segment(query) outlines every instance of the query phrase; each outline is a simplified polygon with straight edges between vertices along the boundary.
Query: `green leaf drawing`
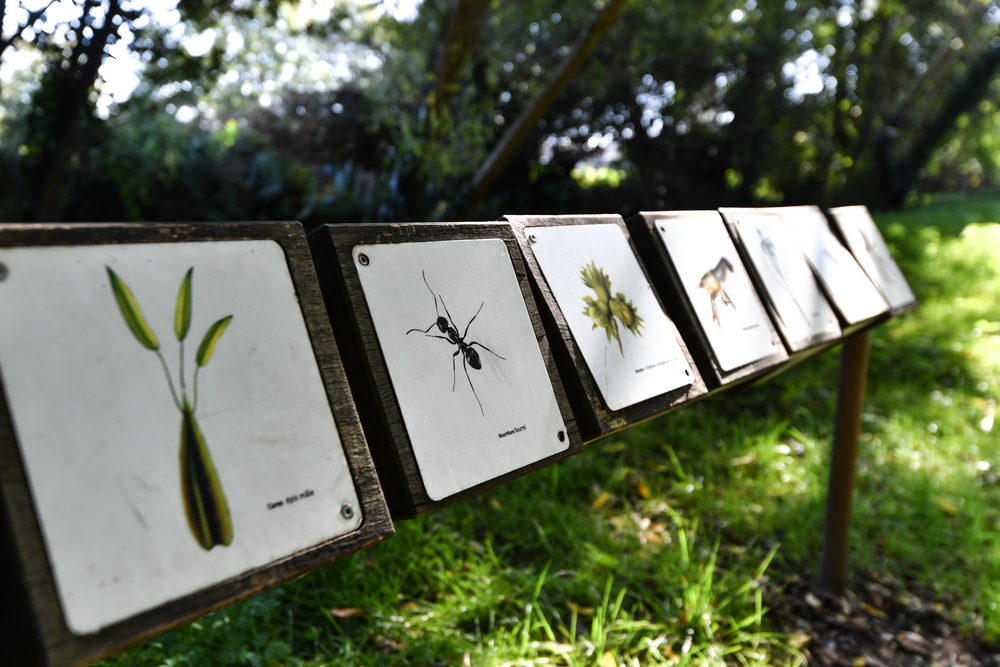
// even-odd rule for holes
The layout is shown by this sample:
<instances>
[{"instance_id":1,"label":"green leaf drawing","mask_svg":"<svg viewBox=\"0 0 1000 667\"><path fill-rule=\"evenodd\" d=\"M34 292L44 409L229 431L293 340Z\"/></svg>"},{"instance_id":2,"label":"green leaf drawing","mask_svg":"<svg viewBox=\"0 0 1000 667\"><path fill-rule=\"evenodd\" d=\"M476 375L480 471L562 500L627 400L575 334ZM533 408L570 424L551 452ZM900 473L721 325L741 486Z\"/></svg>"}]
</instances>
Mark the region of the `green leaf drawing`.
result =
<instances>
[{"instance_id":1,"label":"green leaf drawing","mask_svg":"<svg viewBox=\"0 0 1000 667\"><path fill-rule=\"evenodd\" d=\"M206 443L190 405L185 397L183 405L180 450L180 470L182 498L189 527L196 540L207 551L218 545L229 546L233 539L233 527L227 501Z\"/></svg>"},{"instance_id":2,"label":"green leaf drawing","mask_svg":"<svg viewBox=\"0 0 1000 667\"><path fill-rule=\"evenodd\" d=\"M192 311L192 289L193 267L191 267L186 274L182 282L178 293L175 314L175 331L178 341L183 341L187 334L190 327Z\"/></svg>"},{"instance_id":3,"label":"green leaf drawing","mask_svg":"<svg viewBox=\"0 0 1000 667\"><path fill-rule=\"evenodd\" d=\"M596 298L584 295L585 307L583 313L593 321L592 330L600 327L604 328L609 343L614 339L618 344L620 352L624 358L624 353L618 325L619 320L632 335L642 336L641 330L643 318L638 315L636 308L621 291L612 296L610 277L592 261L581 269L581 278L584 284L594 291Z\"/></svg>"},{"instance_id":4,"label":"green leaf drawing","mask_svg":"<svg viewBox=\"0 0 1000 667\"><path fill-rule=\"evenodd\" d=\"M133 294L129 287L124 283L110 267L106 266L108 275L115 298L128 327L139 342L149 350L157 351L159 347L158 339L144 318Z\"/></svg>"},{"instance_id":5,"label":"green leaf drawing","mask_svg":"<svg viewBox=\"0 0 1000 667\"><path fill-rule=\"evenodd\" d=\"M196 362L199 367L204 367L208 362L218 341L222 336L230 322L233 316L229 315L217 321L211 325L202 340L196 355Z\"/></svg>"}]
</instances>

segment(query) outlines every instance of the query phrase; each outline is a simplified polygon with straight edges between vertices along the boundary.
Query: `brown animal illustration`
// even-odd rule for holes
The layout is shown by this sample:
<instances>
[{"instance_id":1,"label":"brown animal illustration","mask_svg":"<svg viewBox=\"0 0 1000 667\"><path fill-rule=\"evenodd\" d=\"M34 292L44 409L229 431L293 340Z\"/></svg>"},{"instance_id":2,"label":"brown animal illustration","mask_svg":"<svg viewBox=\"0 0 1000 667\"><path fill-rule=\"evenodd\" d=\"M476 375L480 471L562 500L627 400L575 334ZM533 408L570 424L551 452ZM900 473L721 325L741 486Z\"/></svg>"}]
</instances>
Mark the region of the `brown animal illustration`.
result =
<instances>
[{"instance_id":1,"label":"brown animal illustration","mask_svg":"<svg viewBox=\"0 0 1000 667\"><path fill-rule=\"evenodd\" d=\"M723 304L733 307L734 311L737 309L725 291L723 285L729 273L734 271L733 265L723 256L716 266L704 274L701 279L699 286L707 291L711 298L711 302L713 314L713 319L721 328L721 325L716 304L716 299L721 297Z\"/></svg>"}]
</instances>

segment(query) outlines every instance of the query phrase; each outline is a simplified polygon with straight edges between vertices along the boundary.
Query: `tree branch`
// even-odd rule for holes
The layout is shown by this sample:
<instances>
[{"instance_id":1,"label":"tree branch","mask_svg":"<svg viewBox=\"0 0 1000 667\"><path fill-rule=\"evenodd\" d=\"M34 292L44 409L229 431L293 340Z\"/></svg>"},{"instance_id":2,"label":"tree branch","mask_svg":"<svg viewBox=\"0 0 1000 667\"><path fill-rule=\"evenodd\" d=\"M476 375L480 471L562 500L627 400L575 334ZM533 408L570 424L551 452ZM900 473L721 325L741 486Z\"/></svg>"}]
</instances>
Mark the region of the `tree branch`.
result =
<instances>
[{"instance_id":1,"label":"tree branch","mask_svg":"<svg viewBox=\"0 0 1000 667\"><path fill-rule=\"evenodd\" d=\"M591 20L581 33L573 47L572 51L554 71L541 91L513 122L476 173L461 203L457 203L446 217L453 219L467 216L481 200L489 188L505 169L512 158L517 154L537 123L556 100L581 67L604 35L616 21L627 0L607 0L606 4Z\"/></svg>"},{"instance_id":2,"label":"tree branch","mask_svg":"<svg viewBox=\"0 0 1000 667\"><path fill-rule=\"evenodd\" d=\"M447 24L438 45L434 64L435 86L432 98L428 100L428 106L434 112L446 109L451 101L465 67L470 59L489 10L490 0L452 0Z\"/></svg>"},{"instance_id":3,"label":"tree branch","mask_svg":"<svg viewBox=\"0 0 1000 667\"><path fill-rule=\"evenodd\" d=\"M959 116L974 107L985 98L1000 63L1000 46L988 48L969 68L960 83L948 94L943 108L914 140L910 148L898 160L892 155L898 130L890 126L883 128L875 144L876 159L881 172L886 206L900 206L915 183L918 170L922 168L942 139L953 127Z\"/></svg>"}]
</instances>

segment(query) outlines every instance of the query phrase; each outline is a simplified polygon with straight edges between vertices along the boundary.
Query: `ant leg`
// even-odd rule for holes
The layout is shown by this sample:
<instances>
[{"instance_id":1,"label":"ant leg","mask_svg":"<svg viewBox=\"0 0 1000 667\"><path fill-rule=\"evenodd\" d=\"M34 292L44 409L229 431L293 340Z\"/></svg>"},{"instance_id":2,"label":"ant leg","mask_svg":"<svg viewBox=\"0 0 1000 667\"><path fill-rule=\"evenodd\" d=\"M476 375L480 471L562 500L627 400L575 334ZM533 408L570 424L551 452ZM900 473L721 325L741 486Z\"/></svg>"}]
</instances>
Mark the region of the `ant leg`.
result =
<instances>
[{"instance_id":1,"label":"ant leg","mask_svg":"<svg viewBox=\"0 0 1000 667\"><path fill-rule=\"evenodd\" d=\"M411 329L406 332L408 336L408 334L416 331L417 332L428 334L430 330L434 328L437 324L436 320L432 325L431 325L425 330L421 330L418 328Z\"/></svg>"},{"instance_id":2,"label":"ant leg","mask_svg":"<svg viewBox=\"0 0 1000 667\"><path fill-rule=\"evenodd\" d=\"M441 303L445 310L452 327L457 332L457 326L454 321L449 312L445 302L442 295L441 299Z\"/></svg>"},{"instance_id":3,"label":"ant leg","mask_svg":"<svg viewBox=\"0 0 1000 667\"><path fill-rule=\"evenodd\" d=\"M466 359L463 354L463 367L471 388L478 403L481 410L482 415L485 416L485 414L480 400L469 375L467 367Z\"/></svg>"},{"instance_id":4,"label":"ant leg","mask_svg":"<svg viewBox=\"0 0 1000 667\"><path fill-rule=\"evenodd\" d=\"M437 297L433 291L430 287L426 279L425 271L422 271L423 280L428 289L431 293L433 298L434 298L436 314L437 314L439 318L439 310L438 306ZM443 298L442 301L443 304Z\"/></svg>"},{"instance_id":5,"label":"ant leg","mask_svg":"<svg viewBox=\"0 0 1000 667\"><path fill-rule=\"evenodd\" d=\"M456 366L455 357L457 357L461 351L460 349L454 353L452 357L453 363L453 393L456 388L456 381L457 373Z\"/></svg>"},{"instance_id":6,"label":"ant leg","mask_svg":"<svg viewBox=\"0 0 1000 667\"><path fill-rule=\"evenodd\" d=\"M476 313L466 326L465 331L462 336L463 341L464 340L472 323L476 318L481 311L484 306L485 302L482 302L479 308Z\"/></svg>"},{"instance_id":7,"label":"ant leg","mask_svg":"<svg viewBox=\"0 0 1000 667\"><path fill-rule=\"evenodd\" d=\"M506 360L506 359L480 343L476 341L468 343L469 347L476 345L489 352L495 356L502 360Z\"/></svg>"},{"instance_id":8,"label":"ant leg","mask_svg":"<svg viewBox=\"0 0 1000 667\"><path fill-rule=\"evenodd\" d=\"M428 334L425 333L427 337L436 338L448 341L450 343L454 344L454 342L449 338L443 336Z\"/></svg>"}]
</instances>

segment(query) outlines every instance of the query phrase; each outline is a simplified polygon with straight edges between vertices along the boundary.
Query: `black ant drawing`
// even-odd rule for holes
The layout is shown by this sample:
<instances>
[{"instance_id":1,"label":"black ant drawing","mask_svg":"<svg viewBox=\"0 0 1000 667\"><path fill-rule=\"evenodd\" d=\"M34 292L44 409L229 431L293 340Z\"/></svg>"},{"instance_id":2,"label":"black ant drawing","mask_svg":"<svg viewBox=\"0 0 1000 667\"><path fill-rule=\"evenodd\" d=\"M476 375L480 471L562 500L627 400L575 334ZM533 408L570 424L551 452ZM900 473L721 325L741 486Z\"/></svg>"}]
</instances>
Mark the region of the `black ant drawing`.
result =
<instances>
[{"instance_id":1,"label":"black ant drawing","mask_svg":"<svg viewBox=\"0 0 1000 667\"><path fill-rule=\"evenodd\" d=\"M452 354L453 368L453 393L456 387L457 369L455 359L459 354L463 355L463 367L471 388L483 415L485 415L481 402L475 389L468 371L469 365L475 370L482 370L482 364L479 353L472 346L478 346L502 360L506 359L477 341L464 342L470 327L486 303L481 303L480 307L466 326L463 334L459 336L458 330L449 312L442 296L440 296L441 304L447 315L447 319L441 315L438 306L438 298L427 282L425 272L422 271L423 280L434 299L437 318L427 329L423 330L416 328L407 331L407 335L414 332L420 332L430 337L445 340L459 348ZM429 333L436 327L443 336Z\"/></svg>"}]
</instances>

